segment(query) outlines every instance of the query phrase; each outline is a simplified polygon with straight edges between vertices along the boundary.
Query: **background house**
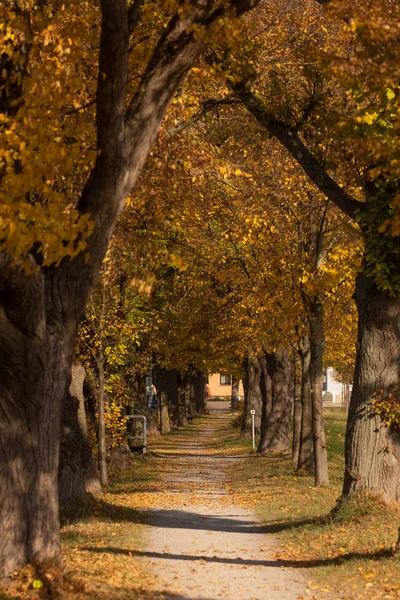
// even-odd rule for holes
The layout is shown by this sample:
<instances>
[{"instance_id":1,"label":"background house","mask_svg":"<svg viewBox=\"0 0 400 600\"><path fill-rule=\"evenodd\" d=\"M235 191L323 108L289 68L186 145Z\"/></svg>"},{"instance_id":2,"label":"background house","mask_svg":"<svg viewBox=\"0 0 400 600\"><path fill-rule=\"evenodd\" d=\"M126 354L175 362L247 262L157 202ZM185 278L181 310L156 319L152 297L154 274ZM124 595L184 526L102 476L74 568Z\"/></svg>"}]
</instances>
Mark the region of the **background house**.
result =
<instances>
[{"instance_id":1,"label":"background house","mask_svg":"<svg viewBox=\"0 0 400 600\"><path fill-rule=\"evenodd\" d=\"M210 374L208 379L209 391L209 397L212 398L212 397L231 398L232 390L232 377L230 374L222 373L217 373L213 374ZM240 381L239 386L239 393L241 398L245 397L244 396L244 391L242 381Z\"/></svg>"},{"instance_id":2,"label":"background house","mask_svg":"<svg viewBox=\"0 0 400 600\"><path fill-rule=\"evenodd\" d=\"M349 403L352 385L342 383L335 379L335 372L332 367L328 367L325 372L323 387L323 399L325 405L335 405L342 406L347 408Z\"/></svg>"}]
</instances>

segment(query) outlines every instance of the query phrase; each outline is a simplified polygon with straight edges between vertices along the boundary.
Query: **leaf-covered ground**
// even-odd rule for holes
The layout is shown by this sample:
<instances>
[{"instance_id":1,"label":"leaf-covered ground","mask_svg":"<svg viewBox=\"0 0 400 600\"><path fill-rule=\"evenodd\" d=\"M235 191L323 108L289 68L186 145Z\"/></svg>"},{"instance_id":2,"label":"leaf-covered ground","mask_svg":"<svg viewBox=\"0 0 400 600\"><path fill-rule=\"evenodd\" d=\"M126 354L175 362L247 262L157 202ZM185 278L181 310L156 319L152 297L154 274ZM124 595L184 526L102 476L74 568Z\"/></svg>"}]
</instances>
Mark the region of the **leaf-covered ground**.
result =
<instances>
[{"instance_id":1,"label":"leaf-covered ground","mask_svg":"<svg viewBox=\"0 0 400 600\"><path fill-rule=\"evenodd\" d=\"M54 597L95 600L186 599L200 597L186 592L182 580L193 564L186 560L161 584L159 552L155 552L149 537L150 523L155 514L164 516L179 512L199 515L206 505L211 511L216 502L222 514L225 507L236 506L239 511L255 511L260 521L270 562L274 559L289 573L296 572L308 585L304 598L359 599L383 598L389 600L400 597L399 557L391 552L400 520L398 507L386 507L370 498L359 498L332 517L328 516L339 494L343 465L345 414L339 411L332 411L326 415L330 461L331 487L315 488L311 477L297 474L289 456L259 457L251 453L250 440L240 440L238 428L232 426L229 414L217 420L211 415L196 420L194 424L153 440L146 460L135 458L129 467L113 474L111 485L102 496L63 511L62 533L65 573L63 584L55 583L36 590L31 589L33 581L45 579L45 574L36 574L27 568L4 593L6 598L18 596L22 598ZM210 561L207 546L190 550L197 569ZM221 563L218 552L224 552L224 548L214 548L215 564ZM233 575L243 568L236 563L230 566ZM273 534L275 550L271 547L268 534ZM170 558L175 556L173 548L168 541ZM221 591L220 598L236 598ZM162 562L169 568L173 561ZM304 596L296 592L295 599Z\"/></svg>"},{"instance_id":2,"label":"leaf-covered ground","mask_svg":"<svg viewBox=\"0 0 400 600\"><path fill-rule=\"evenodd\" d=\"M331 484L328 488L315 488L312 477L297 474L289 457L248 457L233 474L236 491L247 506L250 498L267 531L280 534L282 548L278 556L286 563L304 567L308 570L309 588L308 593L316 597L348 600L376 598L392 599L400 597L400 557L392 553L392 547L397 540L400 521L399 506L385 506L369 496L361 496L344 506L334 515L329 514L340 495L344 464L343 456L346 414L339 410L332 410L325 413ZM237 431L232 430L227 437L227 445L237 445Z\"/></svg>"}]
</instances>

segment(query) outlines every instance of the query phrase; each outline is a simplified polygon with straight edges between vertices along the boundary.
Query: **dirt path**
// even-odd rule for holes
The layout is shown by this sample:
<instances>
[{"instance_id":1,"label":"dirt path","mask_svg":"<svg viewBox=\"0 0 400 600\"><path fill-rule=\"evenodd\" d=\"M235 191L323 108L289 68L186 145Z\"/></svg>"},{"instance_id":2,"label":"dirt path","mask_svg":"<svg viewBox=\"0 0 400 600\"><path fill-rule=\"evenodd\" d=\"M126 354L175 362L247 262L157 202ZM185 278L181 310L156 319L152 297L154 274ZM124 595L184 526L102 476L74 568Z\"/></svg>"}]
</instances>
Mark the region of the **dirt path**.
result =
<instances>
[{"instance_id":1,"label":"dirt path","mask_svg":"<svg viewBox=\"0 0 400 600\"><path fill-rule=\"evenodd\" d=\"M274 557L279 545L277 537L264 533L253 512L239 507L230 488L228 467L242 459L219 454L216 430L228 427L230 417L225 404L210 403L210 414L202 428L178 441L180 435L165 438L156 448L156 458L162 463L164 488L166 496L160 497L159 508L149 511L148 523L142 526L146 542L146 550L143 554L144 568L151 576L154 598L170 600L215 600L219 598L238 600L295 600L304 596L306 587L304 574L300 571L282 567Z\"/></svg>"}]
</instances>

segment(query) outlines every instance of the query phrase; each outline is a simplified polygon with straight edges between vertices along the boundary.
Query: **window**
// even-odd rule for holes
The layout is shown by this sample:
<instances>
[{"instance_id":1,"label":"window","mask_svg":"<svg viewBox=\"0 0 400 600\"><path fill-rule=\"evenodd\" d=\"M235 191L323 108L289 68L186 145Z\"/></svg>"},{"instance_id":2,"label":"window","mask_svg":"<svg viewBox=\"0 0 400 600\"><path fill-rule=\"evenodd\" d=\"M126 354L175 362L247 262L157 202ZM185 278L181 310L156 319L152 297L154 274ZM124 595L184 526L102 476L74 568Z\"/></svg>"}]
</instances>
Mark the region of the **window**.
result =
<instances>
[{"instance_id":1,"label":"window","mask_svg":"<svg viewBox=\"0 0 400 600\"><path fill-rule=\"evenodd\" d=\"M220 385L231 385L231 377L230 375L220 374Z\"/></svg>"}]
</instances>

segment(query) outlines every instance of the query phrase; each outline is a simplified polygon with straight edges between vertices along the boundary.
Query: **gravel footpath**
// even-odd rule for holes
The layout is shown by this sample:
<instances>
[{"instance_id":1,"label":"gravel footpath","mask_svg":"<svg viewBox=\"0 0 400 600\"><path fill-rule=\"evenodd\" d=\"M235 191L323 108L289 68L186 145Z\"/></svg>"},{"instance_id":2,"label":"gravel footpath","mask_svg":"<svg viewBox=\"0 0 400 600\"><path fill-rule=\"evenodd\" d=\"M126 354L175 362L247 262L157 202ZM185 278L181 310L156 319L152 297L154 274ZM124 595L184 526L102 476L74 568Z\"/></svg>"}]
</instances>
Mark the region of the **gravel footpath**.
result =
<instances>
[{"instance_id":1,"label":"gravel footpath","mask_svg":"<svg viewBox=\"0 0 400 600\"><path fill-rule=\"evenodd\" d=\"M154 598L170 600L215 600L220 598L232 600L295 600L305 597L307 586L303 572L281 566L275 555L280 546L277 536L265 533L253 512L237 506L233 494L229 493L227 465L241 458L218 455L218 450L210 451L210 443L217 428L228 427L230 416L225 409L226 404L210 404L210 414L207 426L195 432L193 437L177 443L175 455L174 449L156 454L160 461L174 461L174 473L166 472L164 479L166 493L176 502L170 507L166 508L164 503L148 512L148 520L142 531L146 541L142 567L152 574ZM186 495L185 488L191 491Z\"/></svg>"}]
</instances>

